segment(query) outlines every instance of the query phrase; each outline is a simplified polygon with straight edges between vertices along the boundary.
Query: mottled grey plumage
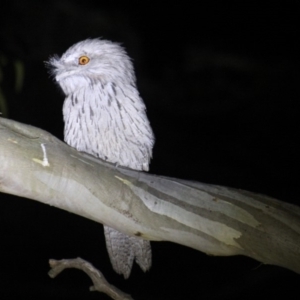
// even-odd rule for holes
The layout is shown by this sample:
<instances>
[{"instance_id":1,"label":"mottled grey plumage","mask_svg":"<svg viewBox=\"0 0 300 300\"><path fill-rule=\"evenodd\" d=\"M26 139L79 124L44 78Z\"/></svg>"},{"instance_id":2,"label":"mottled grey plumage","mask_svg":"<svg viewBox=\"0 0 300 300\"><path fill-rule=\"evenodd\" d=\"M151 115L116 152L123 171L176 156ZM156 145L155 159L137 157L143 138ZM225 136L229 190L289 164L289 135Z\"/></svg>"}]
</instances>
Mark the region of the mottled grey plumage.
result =
<instances>
[{"instance_id":1,"label":"mottled grey plumage","mask_svg":"<svg viewBox=\"0 0 300 300\"><path fill-rule=\"evenodd\" d=\"M55 56L48 61L56 80L63 90L66 96L63 107L63 113L65 125L64 136L66 143L80 151L83 151L118 165L138 170L148 170L154 142L154 136L145 112L145 106L136 88L134 71L132 63L125 51L120 45L106 40L96 39L89 39L78 43L69 48L60 58ZM104 226L107 247L114 270L127 278L130 273L134 259L141 267L145 271L151 267L151 249L150 242L136 237L130 237L109 227Z\"/></svg>"}]
</instances>

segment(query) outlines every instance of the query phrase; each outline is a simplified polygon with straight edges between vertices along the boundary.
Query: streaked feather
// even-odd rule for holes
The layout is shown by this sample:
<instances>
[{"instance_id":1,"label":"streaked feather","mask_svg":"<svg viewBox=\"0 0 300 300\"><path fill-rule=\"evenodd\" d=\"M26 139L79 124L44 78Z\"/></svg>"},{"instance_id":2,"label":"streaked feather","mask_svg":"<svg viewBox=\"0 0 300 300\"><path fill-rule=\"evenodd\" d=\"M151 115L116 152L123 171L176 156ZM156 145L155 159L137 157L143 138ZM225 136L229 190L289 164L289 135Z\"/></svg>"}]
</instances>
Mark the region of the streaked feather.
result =
<instances>
[{"instance_id":1,"label":"streaked feather","mask_svg":"<svg viewBox=\"0 0 300 300\"><path fill-rule=\"evenodd\" d=\"M148 170L154 143L154 136L147 117L145 105L136 88L136 81L132 63L125 51L120 45L106 40L96 39L89 39L78 43L69 48L61 57L53 56L48 63L56 80L60 85L66 96L63 107L63 115L65 124L64 137L66 143L80 151L85 152L118 165L138 170ZM113 267L117 273L123 274L125 278L129 276L134 259L141 267L145 271L151 267L151 249L150 242L136 237L130 237L104 225L107 248ZM82 55L89 57L89 62L84 65L79 65L79 59Z\"/></svg>"}]
</instances>

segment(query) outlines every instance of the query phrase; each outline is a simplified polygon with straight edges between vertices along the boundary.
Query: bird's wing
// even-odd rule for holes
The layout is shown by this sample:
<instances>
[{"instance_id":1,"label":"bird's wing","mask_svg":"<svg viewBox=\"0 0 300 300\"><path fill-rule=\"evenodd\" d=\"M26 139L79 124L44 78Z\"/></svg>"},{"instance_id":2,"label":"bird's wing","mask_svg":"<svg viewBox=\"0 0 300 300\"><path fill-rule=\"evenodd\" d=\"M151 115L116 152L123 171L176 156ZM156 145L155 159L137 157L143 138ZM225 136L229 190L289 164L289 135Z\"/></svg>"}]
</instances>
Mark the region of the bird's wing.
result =
<instances>
[{"instance_id":1,"label":"bird's wing","mask_svg":"<svg viewBox=\"0 0 300 300\"><path fill-rule=\"evenodd\" d=\"M152 261L152 257L150 241L139 238L126 235L114 229L104 225L104 231L106 240L106 244L110 259L114 270L119 274L123 274L124 278L128 278L130 274L132 267L134 259L144 272L148 270L151 266Z\"/></svg>"}]
</instances>

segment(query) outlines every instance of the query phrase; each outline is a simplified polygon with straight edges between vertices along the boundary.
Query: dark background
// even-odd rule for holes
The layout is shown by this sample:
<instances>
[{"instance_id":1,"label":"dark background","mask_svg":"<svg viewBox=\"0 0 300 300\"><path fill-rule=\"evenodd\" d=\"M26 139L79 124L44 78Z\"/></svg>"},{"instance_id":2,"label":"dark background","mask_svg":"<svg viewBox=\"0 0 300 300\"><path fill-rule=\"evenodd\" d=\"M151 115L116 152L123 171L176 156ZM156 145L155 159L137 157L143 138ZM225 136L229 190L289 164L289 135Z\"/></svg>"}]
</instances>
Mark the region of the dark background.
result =
<instances>
[{"instance_id":1,"label":"dark background","mask_svg":"<svg viewBox=\"0 0 300 300\"><path fill-rule=\"evenodd\" d=\"M296 1L258 5L246 1L212 1L194 6L184 0L174 4L133 1L121 5L107 1L14 1L1 1L0 18L0 92L6 103L9 118L45 129L61 139L63 131L62 112L63 94L50 78L43 63L54 53L61 54L71 45L86 38L101 37L122 43L134 61L139 90L146 104L149 118L156 136L151 173L240 188L268 195L284 201L300 205L298 165L299 141L299 46L299 8ZM200 252L179 245L161 242L152 243L153 255L153 267L145 275L135 264L130 280L124 280L112 270L105 247L102 226L86 219L40 203L0 193L0 234L1 238L0 297L4 299L28 296L34 299L109 299L105 295L89 292L90 280L84 273L77 270L67 270L53 280L47 276L49 258L71 258L79 256L91 262L103 272L110 282L137 299L252 299L256 297L278 299L289 299L298 294L299 275L279 267L263 265L247 257L210 257ZM20 69L24 69L24 76L20 76Z\"/></svg>"}]
</instances>

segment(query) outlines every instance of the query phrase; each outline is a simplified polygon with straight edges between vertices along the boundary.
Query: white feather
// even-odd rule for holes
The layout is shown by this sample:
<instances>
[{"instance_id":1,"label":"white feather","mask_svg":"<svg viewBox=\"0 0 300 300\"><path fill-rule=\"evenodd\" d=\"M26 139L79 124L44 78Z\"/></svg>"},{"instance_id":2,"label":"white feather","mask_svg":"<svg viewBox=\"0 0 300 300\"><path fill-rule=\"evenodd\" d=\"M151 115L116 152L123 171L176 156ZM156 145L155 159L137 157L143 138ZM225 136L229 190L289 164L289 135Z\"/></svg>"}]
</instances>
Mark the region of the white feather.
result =
<instances>
[{"instance_id":1,"label":"white feather","mask_svg":"<svg viewBox=\"0 0 300 300\"><path fill-rule=\"evenodd\" d=\"M134 71L131 61L121 46L106 40L94 39L79 42L68 49L61 58L53 57L49 62L53 69L53 74L66 95L63 110L65 125L65 140L70 146L116 164L139 170L148 170L154 143L154 136L145 112L146 108L136 88ZM91 60L85 65L79 65L79 58L84 55Z\"/></svg>"},{"instance_id":2,"label":"white feather","mask_svg":"<svg viewBox=\"0 0 300 300\"><path fill-rule=\"evenodd\" d=\"M63 107L63 115L65 124L64 137L66 143L80 151L85 152L121 166L125 166L137 170L148 170L154 143L154 136L145 112L145 106L136 88L134 71L132 63L123 48L119 45L106 40L94 39L88 39L72 46L60 58L55 56L50 59L49 64L52 69L52 73L66 95ZM151 249L150 242L136 237L130 237L111 228L104 226L107 247L113 267L117 273L123 274L125 278L129 276L134 259L145 272L151 265ZM88 64L80 65L79 58L86 55Z\"/></svg>"}]
</instances>

